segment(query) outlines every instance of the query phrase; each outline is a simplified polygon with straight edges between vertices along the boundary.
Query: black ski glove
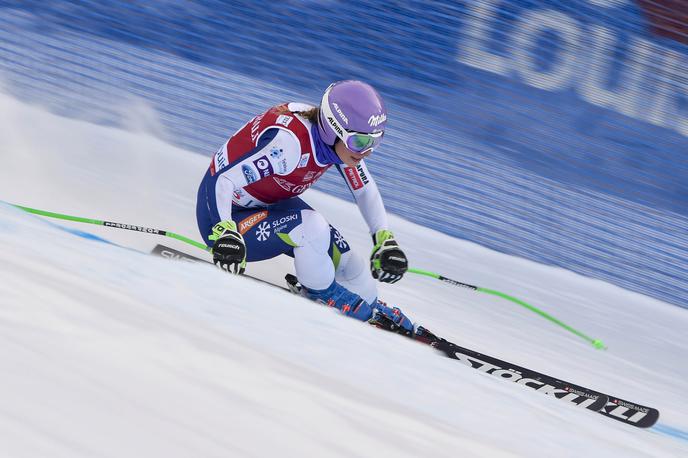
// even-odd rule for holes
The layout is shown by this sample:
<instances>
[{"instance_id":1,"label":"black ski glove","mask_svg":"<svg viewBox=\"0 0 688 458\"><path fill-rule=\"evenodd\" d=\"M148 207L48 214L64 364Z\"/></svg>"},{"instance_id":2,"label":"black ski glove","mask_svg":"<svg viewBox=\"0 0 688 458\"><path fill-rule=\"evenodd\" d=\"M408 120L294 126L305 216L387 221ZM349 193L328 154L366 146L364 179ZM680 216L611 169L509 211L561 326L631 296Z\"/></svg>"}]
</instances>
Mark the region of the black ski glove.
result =
<instances>
[{"instance_id":1,"label":"black ski glove","mask_svg":"<svg viewBox=\"0 0 688 458\"><path fill-rule=\"evenodd\" d=\"M374 247L370 259L370 265L372 276L382 282L390 283L394 283L401 279L404 274L408 269L408 262L404 253L399 247L391 231L385 230L379 230L373 236Z\"/></svg>"},{"instance_id":2,"label":"black ski glove","mask_svg":"<svg viewBox=\"0 0 688 458\"><path fill-rule=\"evenodd\" d=\"M236 231L237 227L235 221L223 221L216 224L213 228L213 233L208 238L215 242L212 249L213 257L213 262L219 267L228 272L236 274L240 274L244 273L246 265L246 248L244 240L241 234Z\"/></svg>"}]
</instances>

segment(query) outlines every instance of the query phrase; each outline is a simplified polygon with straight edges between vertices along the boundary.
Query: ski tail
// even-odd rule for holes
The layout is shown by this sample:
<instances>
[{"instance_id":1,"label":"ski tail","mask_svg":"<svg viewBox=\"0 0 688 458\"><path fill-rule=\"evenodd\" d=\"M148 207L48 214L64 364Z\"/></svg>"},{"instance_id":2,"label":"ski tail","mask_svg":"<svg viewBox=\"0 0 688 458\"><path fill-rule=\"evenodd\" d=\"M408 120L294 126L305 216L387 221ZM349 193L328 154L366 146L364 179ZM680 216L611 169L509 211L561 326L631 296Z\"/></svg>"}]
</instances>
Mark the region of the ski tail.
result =
<instances>
[{"instance_id":1,"label":"ski tail","mask_svg":"<svg viewBox=\"0 0 688 458\"><path fill-rule=\"evenodd\" d=\"M659 413L657 409L641 405L615 397L609 396L608 403L598 412L609 418L634 426L642 428L647 428L652 426L658 421Z\"/></svg>"},{"instance_id":2,"label":"ski tail","mask_svg":"<svg viewBox=\"0 0 688 458\"><path fill-rule=\"evenodd\" d=\"M209 263L209 261L196 257L175 249L159 244L157 244L150 253L167 259L185 261L195 263Z\"/></svg>"}]
</instances>

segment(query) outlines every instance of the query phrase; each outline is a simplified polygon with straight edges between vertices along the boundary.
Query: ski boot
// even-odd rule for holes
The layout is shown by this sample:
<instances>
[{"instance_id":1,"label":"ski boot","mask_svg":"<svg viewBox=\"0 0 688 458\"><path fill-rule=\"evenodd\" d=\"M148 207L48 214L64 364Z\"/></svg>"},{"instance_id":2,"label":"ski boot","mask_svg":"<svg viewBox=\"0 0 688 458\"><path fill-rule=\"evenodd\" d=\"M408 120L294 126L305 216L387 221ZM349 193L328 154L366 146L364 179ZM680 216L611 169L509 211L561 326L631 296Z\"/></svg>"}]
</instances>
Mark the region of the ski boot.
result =
<instances>
[{"instance_id":1,"label":"ski boot","mask_svg":"<svg viewBox=\"0 0 688 458\"><path fill-rule=\"evenodd\" d=\"M429 345L434 346L442 342L446 342L446 339L441 338L437 336L433 333L422 326L414 323L414 330L413 339L425 344Z\"/></svg>"},{"instance_id":2,"label":"ski boot","mask_svg":"<svg viewBox=\"0 0 688 458\"><path fill-rule=\"evenodd\" d=\"M355 318L366 321L370 324L386 331L393 332L429 345L444 341L445 339L440 338L425 328L417 324L412 324L408 318L396 307L390 308L383 302L376 300L372 309L368 308L369 312L365 310L360 310L361 313L352 314L348 304L339 309L344 313ZM317 300L328 305L332 305L336 306L333 301L329 303L321 298L315 298L307 293L307 289L299 283L297 277L291 274L287 274L285 278L288 288L292 293ZM348 292L352 297L356 297L362 302L367 305L362 299L353 293ZM337 284L342 290L346 291L345 289ZM368 319L365 315L370 314Z\"/></svg>"},{"instance_id":3,"label":"ski boot","mask_svg":"<svg viewBox=\"0 0 688 458\"><path fill-rule=\"evenodd\" d=\"M432 346L446 340L436 336L436 335L430 331L416 323L412 324L401 312L398 308L390 308L378 300L377 302L382 306L374 309L373 315L368 321L369 324L388 331L400 334L404 336L425 344Z\"/></svg>"},{"instance_id":4,"label":"ski boot","mask_svg":"<svg viewBox=\"0 0 688 458\"><path fill-rule=\"evenodd\" d=\"M403 335L407 337L411 337L413 333L413 325L409 319L403 314L399 308L395 307L391 308L385 303L379 300L376 300L373 306L373 315L368 319L368 323L372 325L385 330Z\"/></svg>"},{"instance_id":5,"label":"ski boot","mask_svg":"<svg viewBox=\"0 0 688 458\"><path fill-rule=\"evenodd\" d=\"M344 315L363 321L368 320L373 313L370 305L357 294L350 291L335 281L328 287L322 290L314 290L304 286L297 281L294 283L295 277L287 279L290 291L297 293L303 296L320 303L337 309Z\"/></svg>"}]
</instances>

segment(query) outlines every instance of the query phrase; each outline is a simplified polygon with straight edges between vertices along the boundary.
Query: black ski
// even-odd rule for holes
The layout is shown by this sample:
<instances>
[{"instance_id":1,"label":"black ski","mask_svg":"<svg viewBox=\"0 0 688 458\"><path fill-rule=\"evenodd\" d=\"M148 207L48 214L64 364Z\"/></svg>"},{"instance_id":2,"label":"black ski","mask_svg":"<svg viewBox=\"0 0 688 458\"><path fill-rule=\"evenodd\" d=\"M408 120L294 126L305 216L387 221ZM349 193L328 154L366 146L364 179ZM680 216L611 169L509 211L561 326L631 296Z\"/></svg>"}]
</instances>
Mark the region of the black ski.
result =
<instances>
[{"instance_id":1,"label":"black ski","mask_svg":"<svg viewBox=\"0 0 688 458\"><path fill-rule=\"evenodd\" d=\"M211 263L205 260L163 245L157 244L150 253L167 259L184 261L196 263L196 262L207 263Z\"/></svg>"},{"instance_id":2,"label":"black ski","mask_svg":"<svg viewBox=\"0 0 688 458\"><path fill-rule=\"evenodd\" d=\"M600 413L605 416L632 426L643 428L648 428L654 425L660 416L657 409L645 406L608 395L583 387L528 369L501 360L457 345L446 341L439 341L432 346L449 358L457 360L470 367L493 376L525 386L534 390Z\"/></svg>"},{"instance_id":3,"label":"black ski","mask_svg":"<svg viewBox=\"0 0 688 458\"><path fill-rule=\"evenodd\" d=\"M440 351L446 356L479 371L507 381L513 382L539 392L590 410L597 412L604 408L608 402L608 396L599 392L567 382L561 380L481 353L461 347L445 340L441 340L432 344L433 347Z\"/></svg>"},{"instance_id":4,"label":"black ski","mask_svg":"<svg viewBox=\"0 0 688 458\"><path fill-rule=\"evenodd\" d=\"M150 254L162 257L167 259L187 262L196 263L203 263L213 265L213 263L204 259L190 255L184 252L159 244L153 248ZM246 278L251 280L282 289L286 291L290 290L286 287L282 287L271 282L259 278L244 274L242 274L242 278Z\"/></svg>"},{"instance_id":5,"label":"black ski","mask_svg":"<svg viewBox=\"0 0 688 458\"><path fill-rule=\"evenodd\" d=\"M445 356L458 361L469 367L498 378L515 383L580 407L597 412L605 416L635 427L646 428L653 426L657 422L659 415L658 410L602 393L555 378L454 344L443 339L439 339L431 345ZM151 253L170 259L183 260L193 262L209 262L180 251L158 244ZM277 285L253 277L245 276L277 287Z\"/></svg>"}]
</instances>

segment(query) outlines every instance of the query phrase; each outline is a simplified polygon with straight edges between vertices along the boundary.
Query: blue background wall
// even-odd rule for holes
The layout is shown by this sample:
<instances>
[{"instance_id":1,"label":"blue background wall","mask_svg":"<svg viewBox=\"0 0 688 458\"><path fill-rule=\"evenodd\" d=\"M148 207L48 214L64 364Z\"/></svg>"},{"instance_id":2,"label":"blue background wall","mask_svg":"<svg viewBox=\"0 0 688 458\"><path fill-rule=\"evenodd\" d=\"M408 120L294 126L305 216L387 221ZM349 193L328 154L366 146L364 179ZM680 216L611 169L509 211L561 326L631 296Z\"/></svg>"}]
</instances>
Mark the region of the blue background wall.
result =
<instances>
[{"instance_id":1,"label":"blue background wall","mask_svg":"<svg viewBox=\"0 0 688 458\"><path fill-rule=\"evenodd\" d=\"M683 306L688 306L688 45L652 33L649 25L659 17L632 0L405 2L326 1L240 2L166 0L154 2L44 1L0 1L0 79L10 93L67 115L126 127L130 109L141 99L154 108L163 127L156 130L162 138L208 156L251 116L278 102L290 100L317 102L323 89L334 80L357 77L375 85L389 103L390 117L387 141L368 164L381 186L388 209L413 221L506 252L596 277ZM321 190L348 197L336 173L318 182ZM444 200L431 208L426 204L439 196Z\"/></svg>"}]
</instances>

